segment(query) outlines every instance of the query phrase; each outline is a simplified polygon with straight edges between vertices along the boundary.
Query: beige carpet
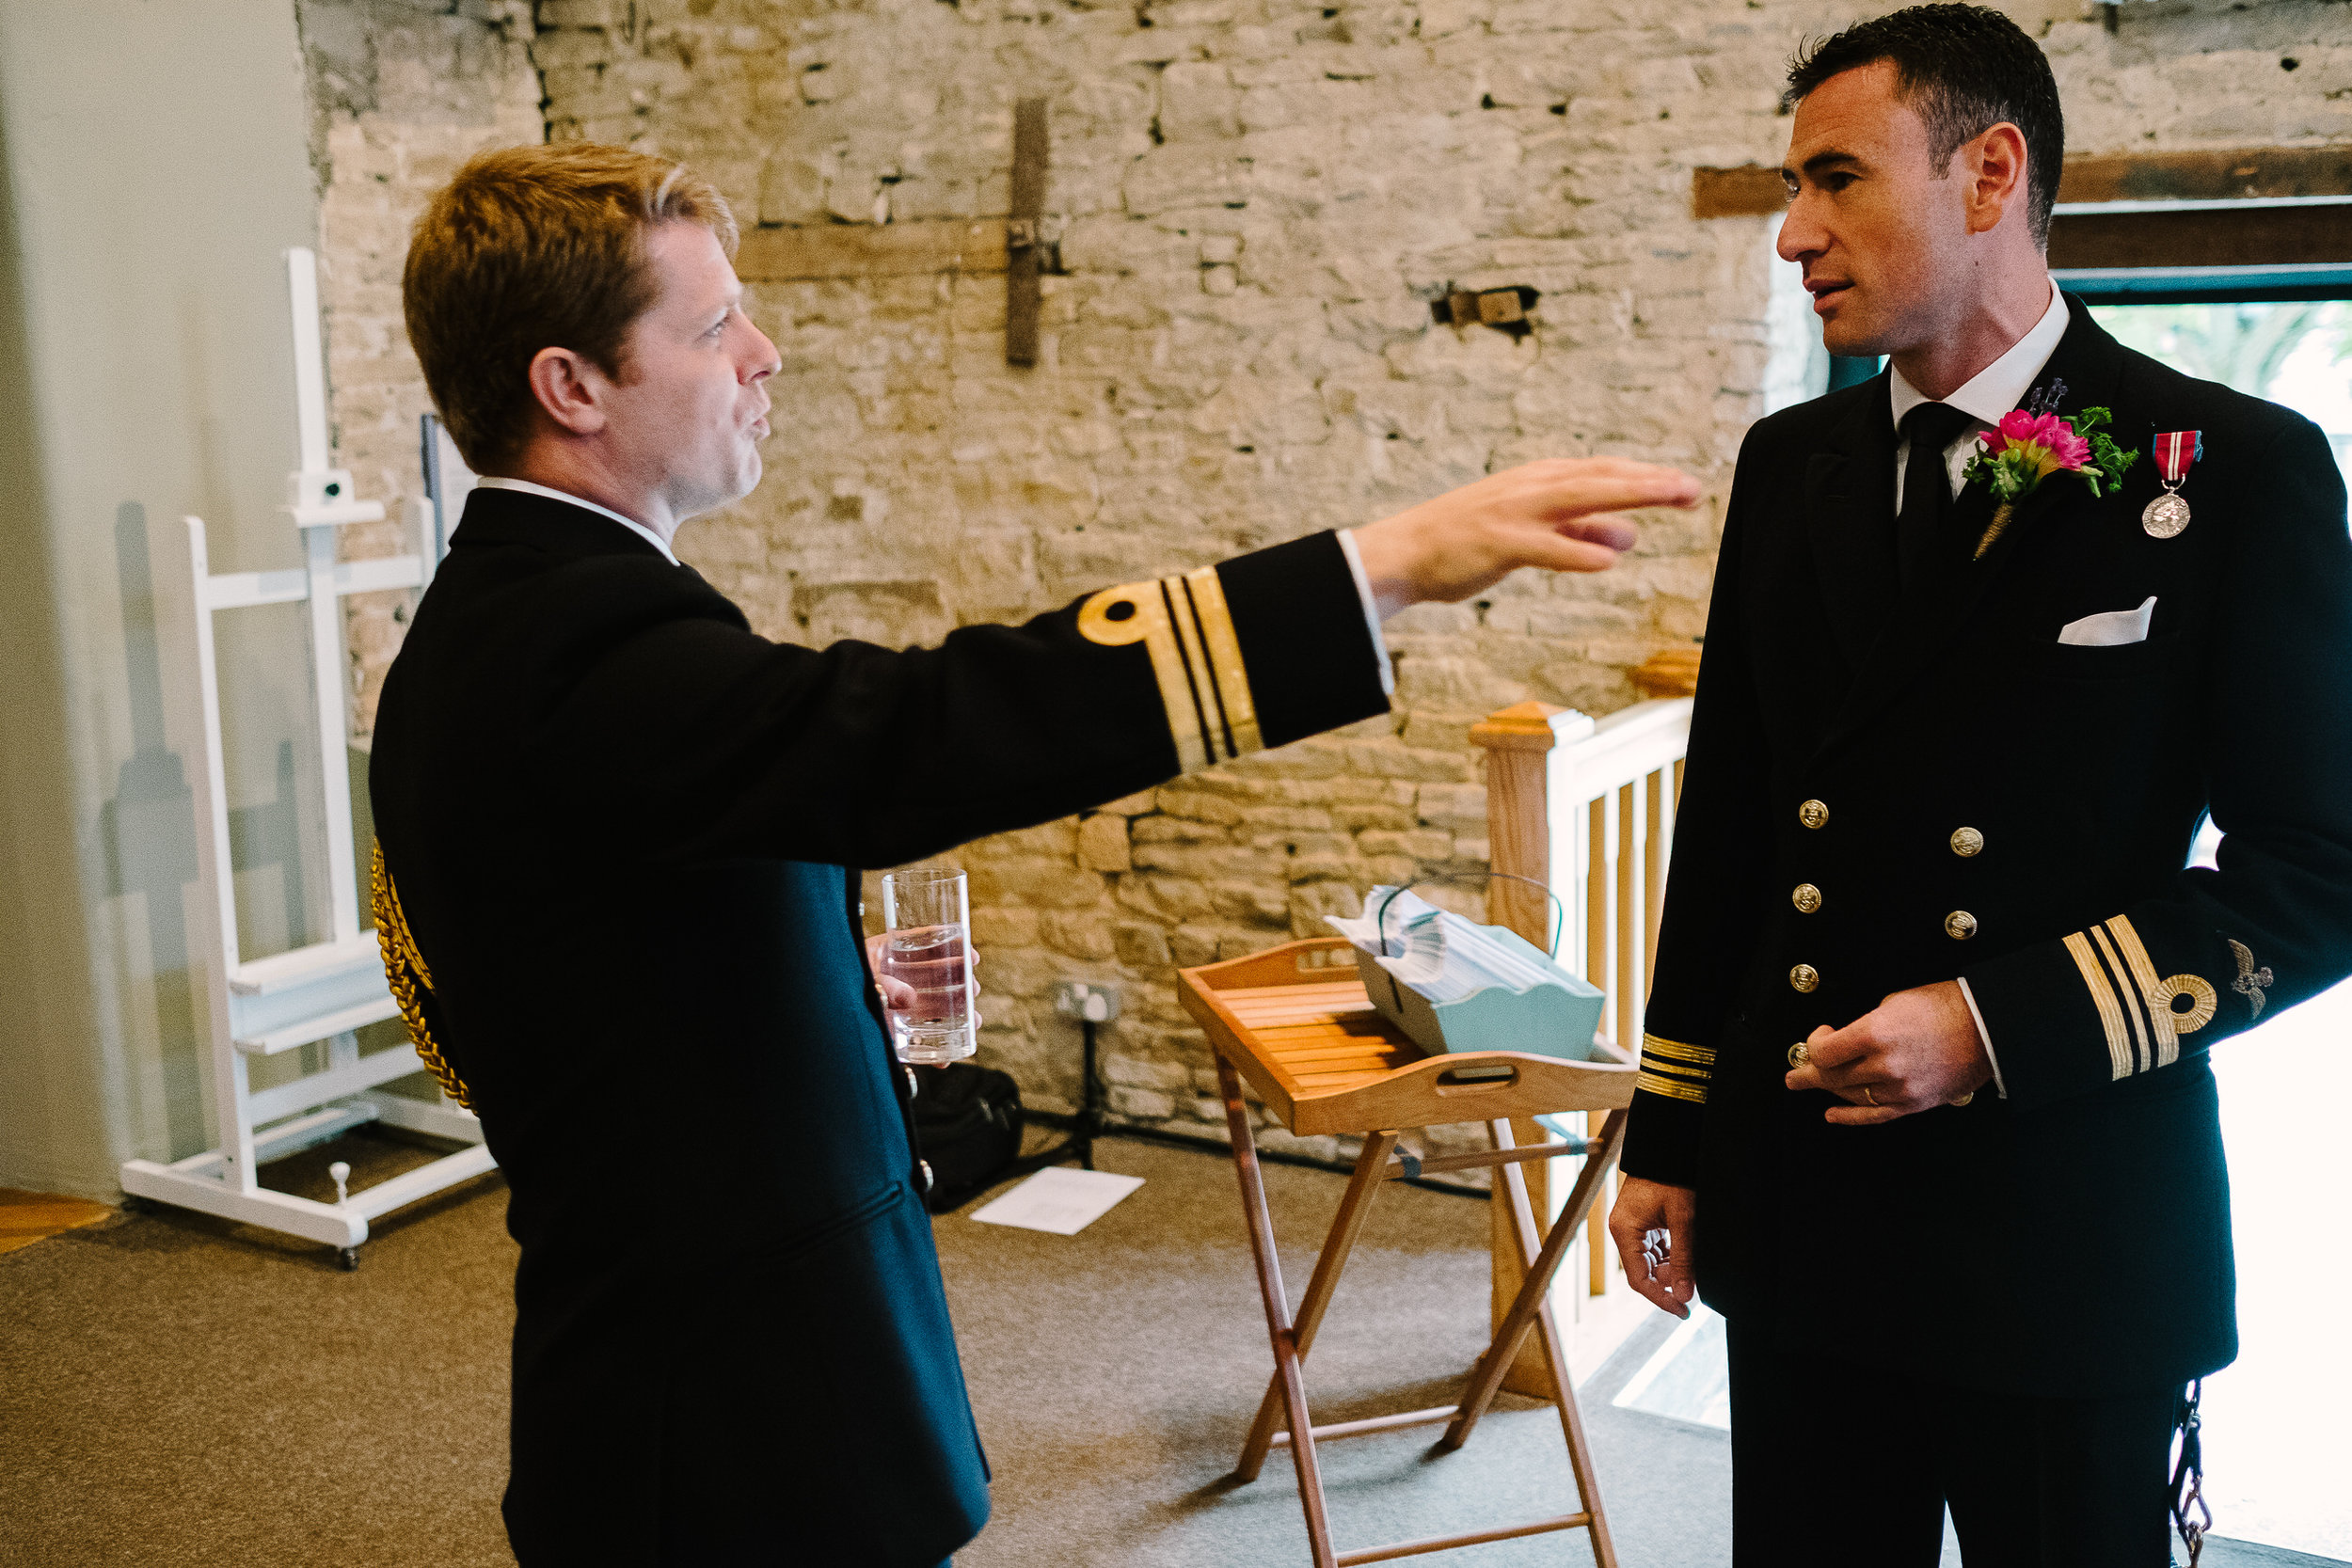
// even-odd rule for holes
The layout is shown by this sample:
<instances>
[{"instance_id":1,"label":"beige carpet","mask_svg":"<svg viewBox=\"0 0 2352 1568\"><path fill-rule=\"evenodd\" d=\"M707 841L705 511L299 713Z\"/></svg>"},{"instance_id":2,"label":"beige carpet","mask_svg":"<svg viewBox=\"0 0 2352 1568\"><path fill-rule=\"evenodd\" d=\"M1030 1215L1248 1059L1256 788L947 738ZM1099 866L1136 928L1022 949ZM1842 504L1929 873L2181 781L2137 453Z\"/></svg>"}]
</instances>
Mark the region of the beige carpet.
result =
<instances>
[{"instance_id":1,"label":"beige carpet","mask_svg":"<svg viewBox=\"0 0 2352 1568\"><path fill-rule=\"evenodd\" d=\"M339 1272L327 1251L179 1212L114 1218L0 1258L0 1562L15 1568L238 1563L455 1567L509 1562L499 1524L513 1248L501 1230L505 1190L494 1176L379 1223L356 1274ZM936 1227L979 1421L996 1471L994 1521L961 1566L1304 1564L1304 1536L1289 1462L1279 1454L1248 1487L1224 1480L1269 1367L1230 1163L1212 1155L1115 1140L1103 1145L1104 1167L1147 1178L1141 1189L1079 1237L1062 1238L943 1217ZM1478 1201L1391 1185L1382 1196L1310 1370L1322 1418L1439 1403L1484 1338L1486 1212ZM1574 1506L1556 1421L1548 1408L1511 1401L1459 1454L1431 1458L1431 1428L1329 1445L1326 1469L1342 1547L1564 1512ZM1697 1568L1723 1561L1725 1462L1721 1435L1607 1408L1607 1371L1586 1398L1625 1561ZM1295 1297L1343 1181L1321 1171L1271 1167L1267 1175ZM271 1167L273 1184L325 1197L328 1160L351 1160L358 1186L428 1156L363 1132ZM1580 1535L1482 1546L1434 1560L1467 1568L1590 1562Z\"/></svg>"}]
</instances>

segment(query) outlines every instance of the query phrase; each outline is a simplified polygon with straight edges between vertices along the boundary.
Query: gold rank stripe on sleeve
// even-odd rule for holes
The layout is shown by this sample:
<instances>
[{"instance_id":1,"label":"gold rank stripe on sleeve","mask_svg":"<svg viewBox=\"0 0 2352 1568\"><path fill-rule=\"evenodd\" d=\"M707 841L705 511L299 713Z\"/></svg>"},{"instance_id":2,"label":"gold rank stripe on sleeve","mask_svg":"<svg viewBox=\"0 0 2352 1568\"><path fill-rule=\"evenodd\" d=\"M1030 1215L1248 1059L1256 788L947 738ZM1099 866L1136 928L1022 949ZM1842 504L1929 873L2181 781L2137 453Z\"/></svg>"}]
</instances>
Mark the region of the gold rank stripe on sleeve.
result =
<instances>
[{"instance_id":1,"label":"gold rank stripe on sleeve","mask_svg":"<svg viewBox=\"0 0 2352 1568\"><path fill-rule=\"evenodd\" d=\"M1706 1103L1715 1053L1713 1049L1645 1034L1636 1089L1697 1103Z\"/></svg>"},{"instance_id":2,"label":"gold rank stripe on sleeve","mask_svg":"<svg viewBox=\"0 0 2352 1568\"><path fill-rule=\"evenodd\" d=\"M2133 1070L2131 1052L2120 1002L2088 935L2077 931L2063 938L2063 945L2076 963L2104 1030L2110 1057L2111 1080L2129 1077Z\"/></svg>"},{"instance_id":3,"label":"gold rank stripe on sleeve","mask_svg":"<svg viewBox=\"0 0 2352 1568\"><path fill-rule=\"evenodd\" d=\"M2160 981L2151 957L2129 918L2122 913L2106 922L2106 927L2122 955L2147 1015L2150 1036L2154 1047L2154 1067L2172 1066L2178 1059L2178 1042L2175 1032L2170 989Z\"/></svg>"},{"instance_id":4,"label":"gold rank stripe on sleeve","mask_svg":"<svg viewBox=\"0 0 2352 1568\"><path fill-rule=\"evenodd\" d=\"M1240 644L1214 566L1177 576L1104 590L1087 600L1079 611L1078 629L1089 641L1108 647L1143 642L1151 660L1158 690L1177 752L1180 771L1189 771L1263 748Z\"/></svg>"},{"instance_id":5,"label":"gold rank stripe on sleeve","mask_svg":"<svg viewBox=\"0 0 2352 1568\"><path fill-rule=\"evenodd\" d=\"M2090 928L2090 934L2096 950L2122 1001L2122 1008L2131 1032L2136 1069L2145 1071L2149 1066L2149 1038L2144 1008L2104 925Z\"/></svg>"},{"instance_id":6,"label":"gold rank stripe on sleeve","mask_svg":"<svg viewBox=\"0 0 2352 1568\"><path fill-rule=\"evenodd\" d=\"M2120 914L2095 927L2064 938L2064 944L2081 974L2106 1037L2113 1080L2174 1064L2179 1060L2180 1037L2201 1029L2214 1016L2216 992L2213 984L2191 973L2160 978L2147 947L2128 916ZM2191 1010L2182 1014L2173 1007L2176 997L2188 997Z\"/></svg>"}]
</instances>

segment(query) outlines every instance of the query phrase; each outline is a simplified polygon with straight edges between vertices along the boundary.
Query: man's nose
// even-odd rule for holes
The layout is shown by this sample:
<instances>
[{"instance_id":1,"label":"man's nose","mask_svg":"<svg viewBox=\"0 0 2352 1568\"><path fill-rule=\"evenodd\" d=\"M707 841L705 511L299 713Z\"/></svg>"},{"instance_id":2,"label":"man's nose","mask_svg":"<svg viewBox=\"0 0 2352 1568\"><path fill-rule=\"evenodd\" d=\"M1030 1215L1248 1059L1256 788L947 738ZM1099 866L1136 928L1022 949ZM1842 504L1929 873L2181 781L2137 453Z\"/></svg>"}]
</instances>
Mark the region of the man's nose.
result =
<instances>
[{"instance_id":1,"label":"man's nose","mask_svg":"<svg viewBox=\"0 0 2352 1568\"><path fill-rule=\"evenodd\" d=\"M1808 257L1818 255L1826 248L1827 239L1820 227L1810 219L1805 199L1801 196L1792 202L1777 234L1775 245L1776 253L1786 261L1800 262Z\"/></svg>"},{"instance_id":2,"label":"man's nose","mask_svg":"<svg viewBox=\"0 0 2352 1568\"><path fill-rule=\"evenodd\" d=\"M781 370L780 354L772 341L755 327L755 345L750 355L751 368L744 376L745 384L755 384L766 379Z\"/></svg>"}]
</instances>

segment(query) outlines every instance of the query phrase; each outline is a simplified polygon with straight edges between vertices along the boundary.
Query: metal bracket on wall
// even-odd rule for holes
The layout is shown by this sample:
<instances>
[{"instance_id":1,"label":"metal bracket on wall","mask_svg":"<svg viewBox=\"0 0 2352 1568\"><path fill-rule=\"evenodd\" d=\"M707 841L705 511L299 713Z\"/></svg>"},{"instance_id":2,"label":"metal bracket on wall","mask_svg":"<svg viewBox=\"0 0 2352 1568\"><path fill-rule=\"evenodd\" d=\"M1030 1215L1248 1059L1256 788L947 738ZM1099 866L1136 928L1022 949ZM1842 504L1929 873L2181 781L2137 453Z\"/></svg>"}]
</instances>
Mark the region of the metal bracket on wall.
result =
<instances>
[{"instance_id":1,"label":"metal bracket on wall","mask_svg":"<svg viewBox=\"0 0 2352 1568\"><path fill-rule=\"evenodd\" d=\"M1539 291L1528 286L1509 286L1478 292L1461 291L1450 286L1430 304L1434 320L1459 327L1484 324L1517 339L1533 330L1527 315L1540 296Z\"/></svg>"},{"instance_id":2,"label":"metal bracket on wall","mask_svg":"<svg viewBox=\"0 0 2352 1568\"><path fill-rule=\"evenodd\" d=\"M1009 218L1007 227L1008 265L1006 358L1009 365L1027 367L1037 363L1041 305L1041 275L1046 268L1049 245L1043 213L1049 155L1046 100L1041 97L1019 99L1015 106Z\"/></svg>"}]
</instances>

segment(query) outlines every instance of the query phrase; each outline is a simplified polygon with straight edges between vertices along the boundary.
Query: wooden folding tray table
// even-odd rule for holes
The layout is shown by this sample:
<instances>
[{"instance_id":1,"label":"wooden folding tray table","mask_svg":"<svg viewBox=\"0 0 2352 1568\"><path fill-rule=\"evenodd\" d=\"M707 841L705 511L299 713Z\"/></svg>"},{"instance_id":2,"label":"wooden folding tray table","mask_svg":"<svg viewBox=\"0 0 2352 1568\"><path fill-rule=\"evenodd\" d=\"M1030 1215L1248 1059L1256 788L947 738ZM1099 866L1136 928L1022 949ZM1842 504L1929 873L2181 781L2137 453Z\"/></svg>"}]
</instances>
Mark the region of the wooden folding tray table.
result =
<instances>
[{"instance_id":1,"label":"wooden folding tray table","mask_svg":"<svg viewBox=\"0 0 2352 1568\"><path fill-rule=\"evenodd\" d=\"M1429 1055L1386 1020L1369 1002L1345 939L1325 938L1284 944L1247 958L1179 972L1181 999L1213 1044L1276 1369L1235 1468L1239 1480L1254 1480L1272 1447L1292 1447L1314 1568L1339 1568L1568 1528L1585 1528L1599 1568L1616 1567L1561 1333L1548 1301L1549 1286L1618 1157L1636 1071L1628 1062L1572 1062L1517 1051ZM1480 1167L1497 1167L1518 1237L1525 1277L1457 1404L1322 1426L1311 1424L1301 1372L1321 1320L1383 1179ZM1316 1457L1317 1441L1446 1421L1440 1449L1459 1449L1482 1417L1532 1329L1549 1370L1581 1509L1547 1519L1335 1553ZM1362 1135L1363 1147L1295 1319L1289 1310L1241 1081L1245 1078L1295 1135ZM1564 1209L1541 1242L1520 1164L1575 1151L1560 1143L1518 1147L1510 1118L1580 1110L1610 1112ZM1396 1158L1403 1132L1464 1120L1486 1120L1495 1145L1489 1153Z\"/></svg>"}]
</instances>

